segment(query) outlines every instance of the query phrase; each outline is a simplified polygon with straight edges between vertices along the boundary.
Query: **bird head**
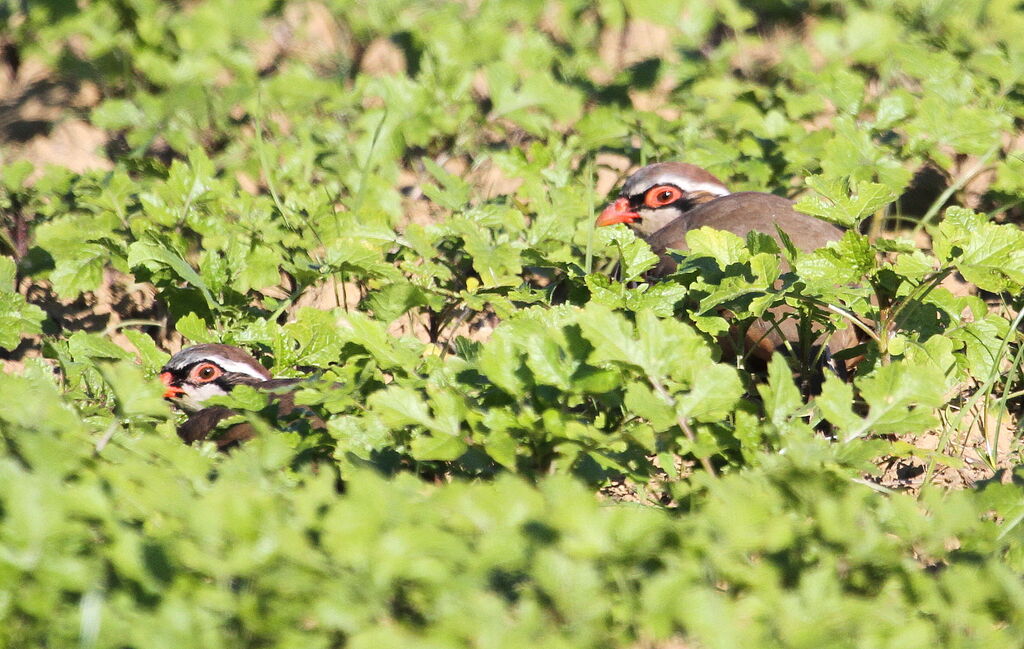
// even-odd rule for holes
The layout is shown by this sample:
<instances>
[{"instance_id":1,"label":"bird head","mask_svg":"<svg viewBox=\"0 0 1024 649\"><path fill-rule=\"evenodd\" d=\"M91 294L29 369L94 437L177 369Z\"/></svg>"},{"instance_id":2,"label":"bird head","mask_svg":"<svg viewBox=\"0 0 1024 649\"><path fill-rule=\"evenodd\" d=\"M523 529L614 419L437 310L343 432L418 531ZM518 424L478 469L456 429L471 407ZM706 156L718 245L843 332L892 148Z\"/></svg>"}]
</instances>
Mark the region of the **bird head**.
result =
<instances>
[{"instance_id":1,"label":"bird head","mask_svg":"<svg viewBox=\"0 0 1024 649\"><path fill-rule=\"evenodd\" d=\"M630 176L624 184L617 198L602 211L595 223L599 226L625 223L642 236L650 236L697 205L731 193L724 183L701 167L685 163L665 162L645 166Z\"/></svg>"},{"instance_id":2,"label":"bird head","mask_svg":"<svg viewBox=\"0 0 1024 649\"><path fill-rule=\"evenodd\" d=\"M173 356L162 368L160 378L165 387L164 397L186 410L194 411L202 409L204 401L214 396L228 394L233 387L240 384L257 385L272 378L269 372L252 356L238 347L220 344L202 344L184 349Z\"/></svg>"}]
</instances>

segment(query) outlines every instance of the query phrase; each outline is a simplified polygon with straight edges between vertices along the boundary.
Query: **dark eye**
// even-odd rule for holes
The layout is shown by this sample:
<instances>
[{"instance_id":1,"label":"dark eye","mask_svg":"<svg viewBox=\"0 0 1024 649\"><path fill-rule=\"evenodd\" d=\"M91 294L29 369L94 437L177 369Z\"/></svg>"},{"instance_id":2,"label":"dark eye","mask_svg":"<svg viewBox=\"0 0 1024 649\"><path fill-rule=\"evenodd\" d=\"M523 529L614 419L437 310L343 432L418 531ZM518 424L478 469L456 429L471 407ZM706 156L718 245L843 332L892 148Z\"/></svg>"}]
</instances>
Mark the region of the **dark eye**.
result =
<instances>
[{"instance_id":1,"label":"dark eye","mask_svg":"<svg viewBox=\"0 0 1024 649\"><path fill-rule=\"evenodd\" d=\"M671 200L673 196L672 192L668 190L664 190L657 194L657 200L660 202L667 202Z\"/></svg>"}]
</instances>

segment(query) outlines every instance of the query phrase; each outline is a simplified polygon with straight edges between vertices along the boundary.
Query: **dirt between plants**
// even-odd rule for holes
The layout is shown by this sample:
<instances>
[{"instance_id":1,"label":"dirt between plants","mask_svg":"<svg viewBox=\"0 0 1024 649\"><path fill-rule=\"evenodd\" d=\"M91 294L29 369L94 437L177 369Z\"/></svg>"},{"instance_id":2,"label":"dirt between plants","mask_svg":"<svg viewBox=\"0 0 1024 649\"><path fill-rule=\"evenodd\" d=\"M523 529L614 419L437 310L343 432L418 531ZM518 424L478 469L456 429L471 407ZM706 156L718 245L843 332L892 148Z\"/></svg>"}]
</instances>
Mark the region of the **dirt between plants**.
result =
<instances>
[{"instance_id":1,"label":"dirt between plants","mask_svg":"<svg viewBox=\"0 0 1024 649\"><path fill-rule=\"evenodd\" d=\"M102 100L100 89L92 82L61 78L37 61L0 60L0 165L28 159L37 169L30 182L49 164L63 166L78 173L115 168L107 152L116 150L115 136L88 123L88 112ZM893 489L917 490L926 479L957 489L987 478L1019 454L1015 438L1017 417L984 415L958 418L952 433L923 435L908 441L921 451L913 457L879 459L880 475L870 479ZM328 70L342 55L368 75L404 74L407 63L400 47L381 37L360 50L348 30L321 2L291 3L280 17L269 20L262 37L251 44L260 68L269 72L289 56ZM160 323L150 329L165 349L178 350L184 342L167 324L166 315L151 286L135 283L132 277L108 269L101 287L74 300L59 300L44 282L23 281L18 289L49 315L48 333L79 331L103 332L124 348L135 351L120 330L130 323ZM625 68L649 59L678 57L664 28L642 21L630 21L623 30L605 29L601 36L599 54L603 65L589 72L596 83L609 80ZM397 319L389 328L393 335L408 335L447 346L457 335L485 341L499 322L492 312L457 318L449 329L433 332L425 316L415 314ZM439 157L436 161L449 171L468 179L480 200L513 193L521 181L505 176L496 166L457 157ZM424 197L421 188L428 178L421 166L413 166L400 176L407 223L435 223L444 213ZM304 294L294 307L355 308L362 296L354 284L343 285L334 280ZM737 70L764 68L794 36L788 31L767 32L762 43L735 53ZM596 159L596 195L607 196L630 172L630 160L622 155L602 154ZM606 497L649 504L668 504L658 481L639 486L622 481L603 490ZM992 172L967 155L956 159L963 170L975 169L958 199L974 207L992 182ZM635 106L673 118L679 115L669 102L671 84L663 83L647 90L629 94ZM25 358L40 356L41 337L28 337L16 350L0 354L4 372L21 370ZM919 174L912 189L918 201L935 200L947 181L939 174ZM260 179L239 177L240 188L254 193L267 191ZM960 296L974 289L953 276L942 285ZM681 641L642 645L675 649L692 646ZM933 461L936 449L953 460ZM486 82L473 89L485 97ZM808 128L828 128L828 120ZM680 459L678 470L690 470Z\"/></svg>"}]
</instances>

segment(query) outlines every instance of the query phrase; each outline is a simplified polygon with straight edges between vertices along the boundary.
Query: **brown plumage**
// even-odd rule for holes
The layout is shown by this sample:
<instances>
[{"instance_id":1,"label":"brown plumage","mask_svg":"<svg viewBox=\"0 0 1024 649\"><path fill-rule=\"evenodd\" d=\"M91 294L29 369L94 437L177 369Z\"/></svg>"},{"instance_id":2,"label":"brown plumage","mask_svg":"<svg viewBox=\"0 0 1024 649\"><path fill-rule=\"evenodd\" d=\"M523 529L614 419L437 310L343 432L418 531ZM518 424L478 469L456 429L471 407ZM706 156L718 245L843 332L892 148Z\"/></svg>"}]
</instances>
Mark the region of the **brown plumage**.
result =
<instances>
[{"instance_id":1,"label":"brown plumage","mask_svg":"<svg viewBox=\"0 0 1024 649\"><path fill-rule=\"evenodd\" d=\"M702 169L682 163L669 162L650 165L639 170L626 181L618 198L604 210L598 219L598 225L626 223L648 242L661 259L649 276L657 278L673 272L678 264L666 251L687 249L685 233L704 227L727 231L742 237L751 232L760 232L772 237L783 247L778 230L785 232L795 247L804 252L812 251L842 237L842 231L835 226L794 210L792 202L782 197L760 192L730 193L723 183ZM773 351L788 344L795 347L799 339L799 325L792 308L782 306L772 309L776 325L760 320L755 321L744 333L746 351L767 360ZM852 326L832 333L827 347L832 354L858 344ZM814 343L820 346L824 341L823 334ZM722 340L723 346L729 347L728 340Z\"/></svg>"}]
</instances>

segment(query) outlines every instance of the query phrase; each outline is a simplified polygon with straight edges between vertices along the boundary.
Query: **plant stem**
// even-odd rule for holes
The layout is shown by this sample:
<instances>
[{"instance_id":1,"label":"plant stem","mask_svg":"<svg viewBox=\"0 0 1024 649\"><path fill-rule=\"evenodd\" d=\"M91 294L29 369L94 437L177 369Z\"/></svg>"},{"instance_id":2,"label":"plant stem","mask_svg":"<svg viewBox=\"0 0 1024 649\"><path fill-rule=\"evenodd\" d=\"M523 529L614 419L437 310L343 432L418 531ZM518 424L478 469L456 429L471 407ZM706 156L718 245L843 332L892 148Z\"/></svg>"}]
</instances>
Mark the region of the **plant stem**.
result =
<instances>
[{"instance_id":1,"label":"plant stem","mask_svg":"<svg viewBox=\"0 0 1024 649\"><path fill-rule=\"evenodd\" d=\"M676 420L677 424L689 441L696 447L696 435L683 416L676 414ZM665 400L674 405L674 400L661 383L653 377L648 376L648 380L657 393ZM697 456L700 463L707 473L713 477L717 477L717 473L713 465L708 457Z\"/></svg>"},{"instance_id":2,"label":"plant stem","mask_svg":"<svg viewBox=\"0 0 1024 649\"><path fill-rule=\"evenodd\" d=\"M989 160L999 149L1001 145L997 144L991 147L978 161L976 165L969 171L957 178L955 182L945 189L932 204L913 230L914 237L928 225L946 202L953 194L961 189L972 179L986 168Z\"/></svg>"}]
</instances>

